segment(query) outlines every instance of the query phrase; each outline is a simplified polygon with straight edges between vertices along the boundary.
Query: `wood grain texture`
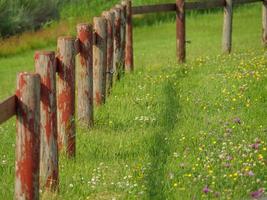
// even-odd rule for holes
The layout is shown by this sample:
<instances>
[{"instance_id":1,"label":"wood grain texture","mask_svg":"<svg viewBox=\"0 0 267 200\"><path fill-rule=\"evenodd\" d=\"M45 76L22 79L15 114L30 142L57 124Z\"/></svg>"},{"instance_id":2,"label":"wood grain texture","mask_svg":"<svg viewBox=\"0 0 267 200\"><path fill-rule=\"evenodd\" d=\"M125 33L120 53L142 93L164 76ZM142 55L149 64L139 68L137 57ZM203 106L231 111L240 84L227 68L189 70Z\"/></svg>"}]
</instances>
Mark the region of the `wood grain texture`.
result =
<instances>
[{"instance_id":1,"label":"wood grain texture","mask_svg":"<svg viewBox=\"0 0 267 200\"><path fill-rule=\"evenodd\" d=\"M76 148L76 140L75 117L75 52L76 54L75 45L75 41L73 37L59 37L57 45L57 60L58 58L57 65L58 70L57 85L57 108L58 108L57 112L58 118L57 116L58 122L58 145L60 150L66 153L67 157L74 157Z\"/></svg>"},{"instance_id":2,"label":"wood grain texture","mask_svg":"<svg viewBox=\"0 0 267 200\"><path fill-rule=\"evenodd\" d=\"M92 127L94 122L93 96L93 29L92 25L86 24L87 23L77 24L77 37L79 41L79 52L78 56L77 75L77 79L80 81L77 81L77 110L78 120L83 123L89 127Z\"/></svg>"},{"instance_id":3,"label":"wood grain texture","mask_svg":"<svg viewBox=\"0 0 267 200\"><path fill-rule=\"evenodd\" d=\"M57 130L57 115L56 92L56 63L55 52L51 51L37 51L34 56L35 64L35 71L40 75L41 79L41 89L40 122L40 180L40 186L43 190L44 187L47 190L56 191L58 188L58 161Z\"/></svg>"},{"instance_id":4,"label":"wood grain texture","mask_svg":"<svg viewBox=\"0 0 267 200\"><path fill-rule=\"evenodd\" d=\"M223 30L222 47L223 54L224 53L229 53L231 52L232 44L232 30L233 12L233 0L228 0L224 1L226 2L224 9L224 15Z\"/></svg>"},{"instance_id":5,"label":"wood grain texture","mask_svg":"<svg viewBox=\"0 0 267 200\"><path fill-rule=\"evenodd\" d=\"M16 92L17 102L17 123L16 146L16 151L15 174L15 194L14 199L19 200L39 200L39 164L40 156L39 158L40 150L40 77L38 74L26 73L19 73L17 80L17 88Z\"/></svg>"}]
</instances>

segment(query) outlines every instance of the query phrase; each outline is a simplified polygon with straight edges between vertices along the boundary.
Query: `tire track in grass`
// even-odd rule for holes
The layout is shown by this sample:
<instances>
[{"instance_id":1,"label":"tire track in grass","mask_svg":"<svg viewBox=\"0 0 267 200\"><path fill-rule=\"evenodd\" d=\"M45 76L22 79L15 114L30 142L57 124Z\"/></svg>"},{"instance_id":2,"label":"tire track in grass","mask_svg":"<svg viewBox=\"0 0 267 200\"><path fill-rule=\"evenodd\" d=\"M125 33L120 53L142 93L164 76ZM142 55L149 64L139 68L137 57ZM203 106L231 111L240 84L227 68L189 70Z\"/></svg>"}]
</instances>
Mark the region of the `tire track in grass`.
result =
<instances>
[{"instance_id":1,"label":"tire track in grass","mask_svg":"<svg viewBox=\"0 0 267 200\"><path fill-rule=\"evenodd\" d=\"M179 102L179 97L178 90L174 85L174 80L167 80L162 87L162 96L163 102L160 102L160 112L158 117L159 121L157 130L155 132L151 137L151 145L149 149L149 153L151 166L146 178L147 190L147 195L148 199L156 199L160 200L167 199L170 194L167 194L167 173L166 168L168 158L171 153L171 142L169 139L172 135L175 127L177 123L178 116L181 109ZM180 74L183 72L179 70L176 74L176 78L180 78Z\"/></svg>"}]
</instances>

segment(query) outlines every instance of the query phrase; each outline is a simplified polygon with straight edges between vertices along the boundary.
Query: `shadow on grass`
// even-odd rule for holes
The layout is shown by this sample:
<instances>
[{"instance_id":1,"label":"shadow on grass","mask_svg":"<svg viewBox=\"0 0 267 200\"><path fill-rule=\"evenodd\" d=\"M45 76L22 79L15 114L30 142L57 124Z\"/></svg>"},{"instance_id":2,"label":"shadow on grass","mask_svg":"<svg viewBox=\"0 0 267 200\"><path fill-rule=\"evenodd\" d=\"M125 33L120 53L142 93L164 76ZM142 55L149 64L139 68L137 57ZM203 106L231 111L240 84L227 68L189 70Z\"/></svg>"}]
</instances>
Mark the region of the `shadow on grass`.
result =
<instances>
[{"instance_id":1,"label":"shadow on grass","mask_svg":"<svg viewBox=\"0 0 267 200\"><path fill-rule=\"evenodd\" d=\"M165 169L168 157L171 153L170 144L170 138L177 122L178 113L180 112L179 97L177 93L177 89L173 85L173 81L167 81L163 86L162 93L163 97L163 101L161 105L161 110L159 118L159 129L153 134L151 144L152 142L149 152L150 157L151 161L151 167L146 180L147 186L148 195L148 199L157 199L162 200L167 199L166 188L166 182L167 174Z\"/></svg>"}]
</instances>

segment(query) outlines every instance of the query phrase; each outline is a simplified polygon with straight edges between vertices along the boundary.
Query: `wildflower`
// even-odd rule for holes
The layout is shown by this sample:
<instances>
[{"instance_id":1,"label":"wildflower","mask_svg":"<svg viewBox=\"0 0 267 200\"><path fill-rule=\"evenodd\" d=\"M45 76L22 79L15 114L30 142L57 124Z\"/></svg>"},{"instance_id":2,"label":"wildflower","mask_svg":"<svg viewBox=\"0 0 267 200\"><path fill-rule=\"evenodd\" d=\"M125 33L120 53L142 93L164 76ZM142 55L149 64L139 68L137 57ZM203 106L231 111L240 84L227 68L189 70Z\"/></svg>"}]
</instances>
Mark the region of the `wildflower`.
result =
<instances>
[{"instance_id":1,"label":"wildflower","mask_svg":"<svg viewBox=\"0 0 267 200\"><path fill-rule=\"evenodd\" d=\"M202 191L206 194L212 191L208 188L207 184L203 189Z\"/></svg>"},{"instance_id":2,"label":"wildflower","mask_svg":"<svg viewBox=\"0 0 267 200\"><path fill-rule=\"evenodd\" d=\"M261 188L256 191L250 193L252 194L250 194L252 198L258 199L261 198L264 193L264 189L262 188Z\"/></svg>"},{"instance_id":3,"label":"wildflower","mask_svg":"<svg viewBox=\"0 0 267 200\"><path fill-rule=\"evenodd\" d=\"M251 169L248 173L248 176L254 176L253 170L252 172Z\"/></svg>"}]
</instances>

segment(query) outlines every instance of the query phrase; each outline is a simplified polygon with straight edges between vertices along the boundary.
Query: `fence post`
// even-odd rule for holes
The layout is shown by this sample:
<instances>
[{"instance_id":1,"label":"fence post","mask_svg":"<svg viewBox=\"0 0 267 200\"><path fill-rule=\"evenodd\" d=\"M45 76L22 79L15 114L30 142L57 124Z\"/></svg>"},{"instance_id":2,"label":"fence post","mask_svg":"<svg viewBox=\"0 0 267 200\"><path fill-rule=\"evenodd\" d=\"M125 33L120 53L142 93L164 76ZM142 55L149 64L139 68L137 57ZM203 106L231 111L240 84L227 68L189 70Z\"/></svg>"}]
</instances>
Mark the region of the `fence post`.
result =
<instances>
[{"instance_id":1,"label":"fence post","mask_svg":"<svg viewBox=\"0 0 267 200\"><path fill-rule=\"evenodd\" d=\"M176 37L177 51L177 55L178 63L183 63L185 62L186 54L186 47L185 40L186 42L185 36L186 38L185 18L185 4L184 0L176 0Z\"/></svg>"},{"instance_id":2,"label":"fence post","mask_svg":"<svg viewBox=\"0 0 267 200\"><path fill-rule=\"evenodd\" d=\"M120 9L115 7L115 8L111 10L113 11L115 15L114 26L114 53L113 70L114 72L113 79L118 80L120 79L121 59L120 54L121 50L121 15L121 11Z\"/></svg>"},{"instance_id":3,"label":"fence post","mask_svg":"<svg viewBox=\"0 0 267 200\"><path fill-rule=\"evenodd\" d=\"M133 38L132 21L132 2L131 0L127 0L122 3L126 5L126 38L125 55L125 68L126 72L128 72L133 71L134 67L133 54Z\"/></svg>"},{"instance_id":4,"label":"fence post","mask_svg":"<svg viewBox=\"0 0 267 200\"><path fill-rule=\"evenodd\" d=\"M78 120L79 120L85 123L90 127L93 126L94 119L93 116L93 33L92 26L86 23L82 23L77 25L77 32L79 43L79 51L78 60L79 58L77 69L77 78L78 76L77 91L78 95L77 102L78 111L77 112L78 116Z\"/></svg>"},{"instance_id":5,"label":"fence post","mask_svg":"<svg viewBox=\"0 0 267 200\"><path fill-rule=\"evenodd\" d=\"M121 47L122 55L122 64L123 74L125 71L125 65L126 49L126 26L127 12L127 8L126 4L123 4L122 2L121 6L122 10L121 25L121 35L122 49Z\"/></svg>"},{"instance_id":6,"label":"fence post","mask_svg":"<svg viewBox=\"0 0 267 200\"><path fill-rule=\"evenodd\" d=\"M119 15L119 31L118 29L119 33L120 31L119 36L120 37L119 42L120 42L118 52L118 58L119 62L117 68L117 80L121 80L120 79L122 76L124 68L123 51L123 36L124 38L123 33L124 20L123 17L123 9L122 5L119 4L115 6L115 7L119 13L120 17Z\"/></svg>"},{"instance_id":7,"label":"fence post","mask_svg":"<svg viewBox=\"0 0 267 200\"><path fill-rule=\"evenodd\" d=\"M267 1L265 0L263 0L262 11L262 39L264 47L267 47Z\"/></svg>"},{"instance_id":8,"label":"fence post","mask_svg":"<svg viewBox=\"0 0 267 200\"><path fill-rule=\"evenodd\" d=\"M41 90L40 121L40 183L40 187L45 187L53 191L57 190L58 186L58 159L57 136L57 116L56 93L56 64L55 53L51 51L40 51L35 53L35 71L40 75L41 79Z\"/></svg>"},{"instance_id":9,"label":"fence post","mask_svg":"<svg viewBox=\"0 0 267 200\"><path fill-rule=\"evenodd\" d=\"M21 199L39 200L39 170L40 136L40 77L38 74L24 73L20 73L17 78L17 88L16 92L17 102L17 123L16 146L16 152L15 175L15 200Z\"/></svg>"},{"instance_id":10,"label":"fence post","mask_svg":"<svg viewBox=\"0 0 267 200\"><path fill-rule=\"evenodd\" d=\"M112 87L113 75L113 68L114 44L114 25L115 13L110 11L106 11L102 13L103 17L105 17L107 21L107 62L106 81L106 94L109 95Z\"/></svg>"},{"instance_id":11,"label":"fence post","mask_svg":"<svg viewBox=\"0 0 267 200\"><path fill-rule=\"evenodd\" d=\"M222 46L223 53L229 53L231 52L232 40L232 27L233 9L233 4L232 0L225 0L224 13L223 33L223 37Z\"/></svg>"},{"instance_id":12,"label":"fence post","mask_svg":"<svg viewBox=\"0 0 267 200\"><path fill-rule=\"evenodd\" d=\"M58 143L59 149L64 151L68 157L75 157L75 42L74 38L70 37L59 37L57 43L57 50L58 50L57 54L58 64L57 69L58 67L57 92L57 105L58 111L57 109L58 121Z\"/></svg>"},{"instance_id":13,"label":"fence post","mask_svg":"<svg viewBox=\"0 0 267 200\"><path fill-rule=\"evenodd\" d=\"M104 103L105 103L106 89L106 82L107 60L107 22L105 18L103 17L94 17L93 21L94 23L94 33L95 31L93 50L93 66L94 76L93 81L94 81L93 85L94 97L95 104L99 106L100 105Z\"/></svg>"},{"instance_id":14,"label":"fence post","mask_svg":"<svg viewBox=\"0 0 267 200\"><path fill-rule=\"evenodd\" d=\"M125 67L125 52L126 34L126 6L121 4L119 4L115 6L115 7L120 10L120 43L121 41L120 48L120 61L119 78L124 73Z\"/></svg>"}]
</instances>

